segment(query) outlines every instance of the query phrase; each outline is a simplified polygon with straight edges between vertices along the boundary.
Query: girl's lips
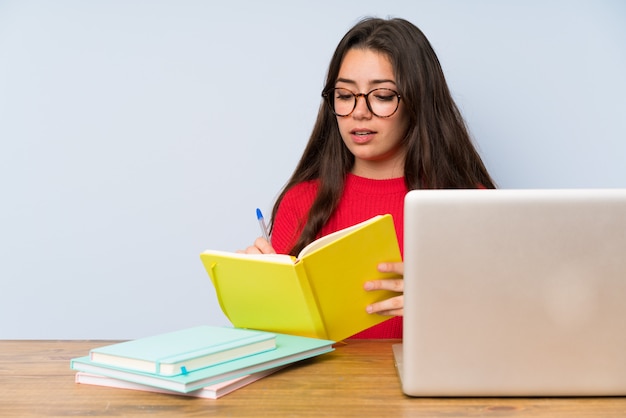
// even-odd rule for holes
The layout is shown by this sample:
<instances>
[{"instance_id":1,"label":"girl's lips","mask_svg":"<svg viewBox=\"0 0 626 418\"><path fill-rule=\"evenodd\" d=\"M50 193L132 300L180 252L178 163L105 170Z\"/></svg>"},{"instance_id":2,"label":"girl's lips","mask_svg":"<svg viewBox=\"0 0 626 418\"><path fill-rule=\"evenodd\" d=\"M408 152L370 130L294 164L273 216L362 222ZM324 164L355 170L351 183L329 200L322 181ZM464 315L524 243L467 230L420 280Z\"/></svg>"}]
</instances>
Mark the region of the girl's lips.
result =
<instances>
[{"instance_id":1,"label":"girl's lips","mask_svg":"<svg viewBox=\"0 0 626 418\"><path fill-rule=\"evenodd\" d=\"M376 132L366 129L355 129L351 131L350 132L353 141L358 144L363 144L368 142L373 138L376 133Z\"/></svg>"}]
</instances>

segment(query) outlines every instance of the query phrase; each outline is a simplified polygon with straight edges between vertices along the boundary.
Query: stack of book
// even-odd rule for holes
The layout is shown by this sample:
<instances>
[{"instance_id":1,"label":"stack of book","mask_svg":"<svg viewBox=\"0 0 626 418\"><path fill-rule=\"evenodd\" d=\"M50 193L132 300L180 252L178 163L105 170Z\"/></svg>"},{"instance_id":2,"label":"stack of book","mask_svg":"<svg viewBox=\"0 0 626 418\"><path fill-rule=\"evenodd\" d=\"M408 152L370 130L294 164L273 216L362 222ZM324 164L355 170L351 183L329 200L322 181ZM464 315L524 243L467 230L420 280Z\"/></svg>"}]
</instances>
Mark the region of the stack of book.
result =
<instances>
[{"instance_id":1,"label":"stack of book","mask_svg":"<svg viewBox=\"0 0 626 418\"><path fill-rule=\"evenodd\" d=\"M215 399L268 375L294 362L319 355L333 350L333 341L253 330L224 327L201 326L91 349L88 356L71 359L71 368L76 371L76 382L86 384L191 396Z\"/></svg>"}]
</instances>

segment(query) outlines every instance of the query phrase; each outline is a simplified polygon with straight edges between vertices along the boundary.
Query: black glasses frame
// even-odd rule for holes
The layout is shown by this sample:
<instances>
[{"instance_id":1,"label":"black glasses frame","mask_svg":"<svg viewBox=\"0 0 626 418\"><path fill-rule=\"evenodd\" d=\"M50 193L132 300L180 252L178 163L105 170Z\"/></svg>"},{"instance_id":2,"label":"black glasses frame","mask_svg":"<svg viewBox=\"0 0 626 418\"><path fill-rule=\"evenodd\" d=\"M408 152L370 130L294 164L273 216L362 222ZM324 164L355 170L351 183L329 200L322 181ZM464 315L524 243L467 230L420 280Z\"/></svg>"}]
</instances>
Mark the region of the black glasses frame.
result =
<instances>
[{"instance_id":1,"label":"black glasses frame","mask_svg":"<svg viewBox=\"0 0 626 418\"><path fill-rule=\"evenodd\" d=\"M340 117L347 117L351 115L357 107L358 99L360 97L364 97L366 105L369 111L374 115L380 118L387 118L393 116L397 112L402 96L395 90L387 88L377 88L372 90L367 93L355 93L348 89L344 88L332 88L322 92L322 96L325 100L333 114ZM382 90L392 92L394 96L396 96L398 100L396 104L396 107L391 114L384 116L376 114L372 109L369 99L369 95L376 91L380 91ZM336 90L343 90L351 93L354 98L354 105L352 110L346 114L340 114L336 112L334 105L334 94L331 94Z\"/></svg>"}]
</instances>

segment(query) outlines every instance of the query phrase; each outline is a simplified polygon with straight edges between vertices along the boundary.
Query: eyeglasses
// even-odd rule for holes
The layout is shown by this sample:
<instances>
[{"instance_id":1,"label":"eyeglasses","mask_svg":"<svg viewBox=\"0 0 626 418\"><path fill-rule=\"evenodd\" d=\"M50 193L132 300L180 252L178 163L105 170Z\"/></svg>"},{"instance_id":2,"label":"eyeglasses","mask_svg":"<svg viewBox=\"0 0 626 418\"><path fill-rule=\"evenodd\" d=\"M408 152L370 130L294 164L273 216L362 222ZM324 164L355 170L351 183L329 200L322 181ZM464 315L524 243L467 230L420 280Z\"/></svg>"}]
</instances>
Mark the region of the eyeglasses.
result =
<instances>
[{"instance_id":1,"label":"eyeglasses","mask_svg":"<svg viewBox=\"0 0 626 418\"><path fill-rule=\"evenodd\" d=\"M349 116L356 109L358 98L363 97L370 112L374 115L381 118L386 118L391 116L397 111L401 97L399 93L393 90L385 88L380 88L374 89L367 93L356 93L344 88L333 88L321 93L325 99L331 110L336 116L343 117Z\"/></svg>"}]
</instances>

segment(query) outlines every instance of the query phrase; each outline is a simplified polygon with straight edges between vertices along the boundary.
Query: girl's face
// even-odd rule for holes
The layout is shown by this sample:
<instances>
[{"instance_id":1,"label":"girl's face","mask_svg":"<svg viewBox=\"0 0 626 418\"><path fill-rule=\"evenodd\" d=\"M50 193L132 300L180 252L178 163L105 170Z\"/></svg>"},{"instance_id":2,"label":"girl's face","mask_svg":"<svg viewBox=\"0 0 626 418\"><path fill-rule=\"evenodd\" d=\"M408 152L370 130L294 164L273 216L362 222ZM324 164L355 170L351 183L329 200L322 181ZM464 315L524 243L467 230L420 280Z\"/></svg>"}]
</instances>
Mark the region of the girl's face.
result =
<instances>
[{"instance_id":1,"label":"girl's face","mask_svg":"<svg viewBox=\"0 0 626 418\"><path fill-rule=\"evenodd\" d=\"M404 159L406 150L402 142L408 128L408 119L401 99L398 109L392 116L384 118L374 115L368 108L364 96L359 96L353 112L347 116L337 117L338 125L343 141L355 158L355 162L352 173L359 176L376 179L404 177ZM355 94L366 94L374 89L383 88L398 91L391 62L386 55L370 49L350 49L346 54L341 65L335 87L349 90ZM370 103L378 100L373 92L369 97ZM387 94L389 90L381 90Z\"/></svg>"}]
</instances>

